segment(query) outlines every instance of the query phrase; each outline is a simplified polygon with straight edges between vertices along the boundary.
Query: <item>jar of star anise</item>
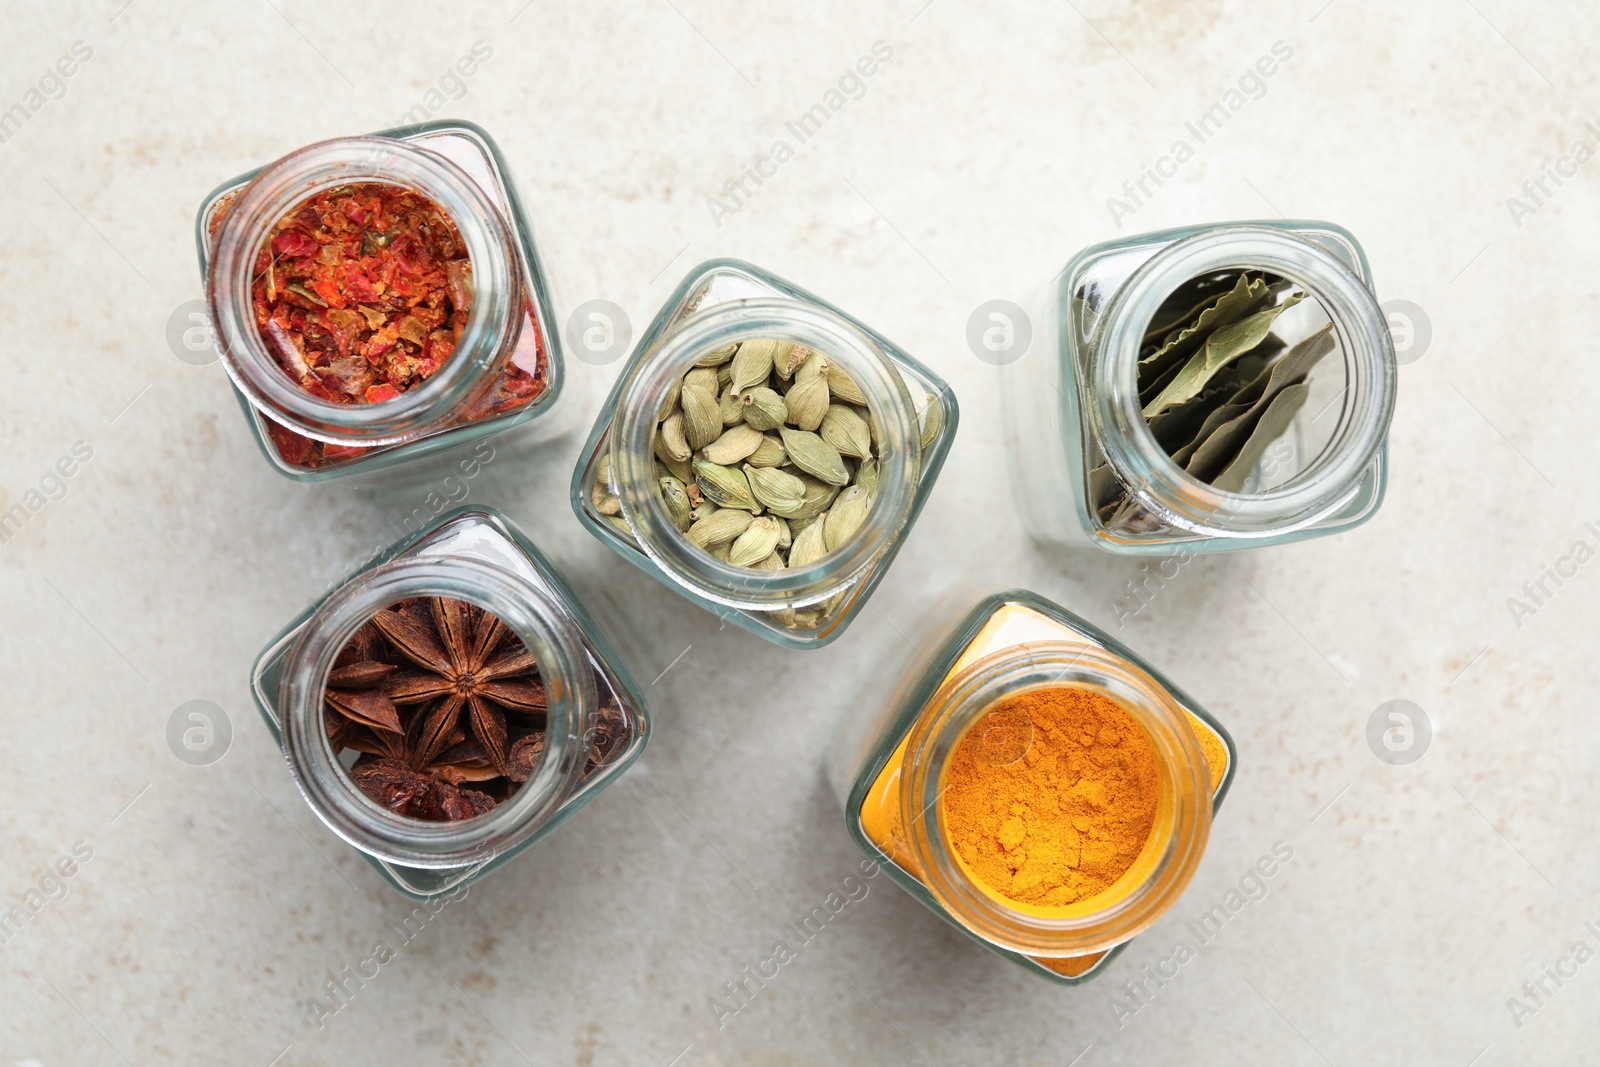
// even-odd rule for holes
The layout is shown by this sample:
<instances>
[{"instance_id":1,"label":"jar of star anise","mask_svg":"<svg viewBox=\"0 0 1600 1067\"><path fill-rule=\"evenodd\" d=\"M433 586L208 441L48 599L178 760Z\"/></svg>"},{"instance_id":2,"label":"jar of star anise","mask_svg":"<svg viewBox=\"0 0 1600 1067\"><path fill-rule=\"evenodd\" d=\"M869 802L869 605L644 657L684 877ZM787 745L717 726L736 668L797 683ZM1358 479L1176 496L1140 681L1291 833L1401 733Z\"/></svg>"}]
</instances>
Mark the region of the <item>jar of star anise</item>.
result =
<instances>
[{"instance_id":1,"label":"jar of star anise","mask_svg":"<svg viewBox=\"0 0 1600 1067\"><path fill-rule=\"evenodd\" d=\"M251 684L263 717L279 739L302 794L322 822L364 854L399 891L421 900L454 890L507 861L572 815L619 775L642 752L649 729L649 711L612 647L551 563L502 516L488 509L458 509L391 549L297 619L261 653Z\"/></svg>"},{"instance_id":2,"label":"jar of star anise","mask_svg":"<svg viewBox=\"0 0 1600 1067\"><path fill-rule=\"evenodd\" d=\"M197 221L197 240L216 346L265 455L281 474L308 481L418 458L546 413L559 393L562 367L547 283L528 225L498 149L484 131L462 123L437 123L371 136L335 139L300 148L257 172L223 184L205 200Z\"/></svg>"}]
</instances>

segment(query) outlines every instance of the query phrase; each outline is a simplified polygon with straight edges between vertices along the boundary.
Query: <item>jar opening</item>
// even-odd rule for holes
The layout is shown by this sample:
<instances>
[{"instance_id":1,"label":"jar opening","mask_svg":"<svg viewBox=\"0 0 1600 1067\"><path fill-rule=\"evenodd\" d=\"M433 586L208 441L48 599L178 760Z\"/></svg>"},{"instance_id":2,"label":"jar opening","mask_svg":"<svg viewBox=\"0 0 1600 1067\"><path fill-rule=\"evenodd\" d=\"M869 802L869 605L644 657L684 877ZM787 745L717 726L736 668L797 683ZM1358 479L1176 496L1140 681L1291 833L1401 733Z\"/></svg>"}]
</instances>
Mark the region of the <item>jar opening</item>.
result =
<instances>
[{"instance_id":1,"label":"jar opening","mask_svg":"<svg viewBox=\"0 0 1600 1067\"><path fill-rule=\"evenodd\" d=\"M458 867L495 855L538 830L570 793L584 765L596 716L597 691L574 625L553 597L494 565L447 558L402 558L378 568L330 596L306 624L289 654L279 695L285 750L298 785L316 814L336 833L367 853L412 867ZM484 792L469 785L435 788L458 776L465 782L495 766L478 726L497 721L484 698L493 690L492 702L522 719L516 742L508 725L503 757L508 763L518 742L533 735L533 712L517 713L509 704L545 704L540 740L515 753L523 780L490 807L465 794ZM344 747L374 747L369 780L347 769L338 750ZM395 605L403 606L382 624L372 621ZM494 640L494 651L479 665L480 649ZM435 599L455 605L442 613L427 603ZM405 664L389 671L379 669L390 660ZM454 631L455 640L442 640L440 631ZM528 679L537 668L537 691ZM500 627L479 625L492 617ZM337 727L330 736L329 711Z\"/></svg>"},{"instance_id":2,"label":"jar opening","mask_svg":"<svg viewBox=\"0 0 1600 1067\"><path fill-rule=\"evenodd\" d=\"M438 154L386 137L356 137L323 142L293 152L263 170L224 209L208 274L208 299L225 368L237 386L263 415L309 439L354 447L375 447L409 441L444 428L488 391L515 342L525 302L522 275L507 222L486 194L461 168ZM340 190L398 190L390 199L412 198L426 233L384 230L381 197L353 200ZM445 244L465 268L429 270L431 255ZM392 397L380 387L370 402L350 403L348 388L398 384ZM344 257L330 251L335 233L354 238ZM278 262L306 274L276 285ZM315 208L339 200L339 213L325 218ZM448 318L433 324L441 309L428 301L451 305ZM408 245L400 255L378 240ZM441 225L430 223L423 202L436 212ZM317 374L324 359L332 370Z\"/></svg>"},{"instance_id":3,"label":"jar opening","mask_svg":"<svg viewBox=\"0 0 1600 1067\"><path fill-rule=\"evenodd\" d=\"M921 457L917 414L902 377L886 354L856 327L829 311L794 299L735 300L689 316L635 364L617 402L605 471L619 512L640 548L670 577L715 602L749 610L780 610L817 604L846 590L891 548L911 514ZM776 356L794 362L767 370L762 360Z\"/></svg>"},{"instance_id":4,"label":"jar opening","mask_svg":"<svg viewBox=\"0 0 1600 1067\"><path fill-rule=\"evenodd\" d=\"M1394 356L1388 329L1374 298L1360 278L1329 252L1298 236L1264 227L1232 226L1207 230L1163 248L1132 274L1114 296L1092 342L1090 420L1105 461L1089 475L1097 517L1107 528L1137 534L1166 525L1217 536L1270 536L1317 522L1346 504L1359 490L1386 435L1394 398Z\"/></svg>"},{"instance_id":5,"label":"jar opening","mask_svg":"<svg viewBox=\"0 0 1600 1067\"><path fill-rule=\"evenodd\" d=\"M1103 649L1066 642L1020 644L980 659L946 680L912 730L900 783L901 820L928 889L949 913L979 936L1007 949L1044 957L1083 955L1113 947L1147 927L1170 907L1195 872L1209 832L1211 808L1210 769L1180 706L1145 673ZM1010 718L995 729L987 720L998 708ZM1020 727L1025 713L1032 729Z\"/></svg>"}]
</instances>

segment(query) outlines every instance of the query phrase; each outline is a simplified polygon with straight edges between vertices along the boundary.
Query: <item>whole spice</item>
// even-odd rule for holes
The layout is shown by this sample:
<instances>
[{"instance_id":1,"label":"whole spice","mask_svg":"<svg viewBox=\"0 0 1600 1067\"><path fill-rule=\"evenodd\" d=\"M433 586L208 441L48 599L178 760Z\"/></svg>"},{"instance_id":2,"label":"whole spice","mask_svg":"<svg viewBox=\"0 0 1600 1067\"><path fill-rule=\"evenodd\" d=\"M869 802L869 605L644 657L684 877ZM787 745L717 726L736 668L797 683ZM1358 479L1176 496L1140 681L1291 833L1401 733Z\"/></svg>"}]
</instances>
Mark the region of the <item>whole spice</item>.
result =
<instances>
[{"instance_id":1,"label":"whole spice","mask_svg":"<svg viewBox=\"0 0 1600 1067\"><path fill-rule=\"evenodd\" d=\"M733 565L767 571L807 565L847 543L864 525L876 493L879 455L872 435L870 410L858 386L824 354L785 340L757 339L709 351L671 388L670 401L658 413L656 452L662 499L690 542ZM603 515L616 515L608 469L597 468L592 504Z\"/></svg>"},{"instance_id":2,"label":"whole spice","mask_svg":"<svg viewBox=\"0 0 1600 1067\"><path fill-rule=\"evenodd\" d=\"M1227 491L1242 492L1267 449L1286 432L1310 391L1306 379L1319 360L1336 346L1331 323L1289 347L1271 331L1277 319L1306 296L1275 275L1230 271L1193 280L1168 297L1147 328L1136 373L1143 415L1151 433L1176 464L1195 477ZM1100 518L1110 526L1143 529L1155 524L1103 463L1089 473L1091 493Z\"/></svg>"},{"instance_id":3,"label":"whole spice","mask_svg":"<svg viewBox=\"0 0 1600 1067\"><path fill-rule=\"evenodd\" d=\"M334 187L303 201L277 223L257 253L251 289L257 327L264 343L288 376L310 395L333 404L364 404L390 401L419 386L452 358L465 330L474 299L472 266L457 226L431 199L398 185L370 182ZM542 394L546 384L544 354L530 310L522 316L520 340L493 387L460 414L463 422L522 407ZM292 465L315 467L361 455L369 449L315 441L273 422L268 429L282 457Z\"/></svg>"},{"instance_id":4,"label":"whole spice","mask_svg":"<svg viewBox=\"0 0 1600 1067\"><path fill-rule=\"evenodd\" d=\"M465 602L442 596L401 602L380 611L356 632L335 660L324 687L325 720L331 747L362 753L350 768L351 780L371 799L395 813L431 821L455 821L490 812L529 778L544 746L546 696L537 665L523 644L495 614ZM606 699L596 719L585 773L604 763L628 738L627 722L615 700Z\"/></svg>"},{"instance_id":5,"label":"whole spice","mask_svg":"<svg viewBox=\"0 0 1600 1067\"><path fill-rule=\"evenodd\" d=\"M960 741L946 771L940 800L950 842L975 878L991 890L1020 904L1059 906L1094 896L1111 886L1135 861L1150 835L1160 794L1155 755L1147 736L1131 714L1112 700L1086 688L1051 688L1014 695L989 711Z\"/></svg>"}]
</instances>

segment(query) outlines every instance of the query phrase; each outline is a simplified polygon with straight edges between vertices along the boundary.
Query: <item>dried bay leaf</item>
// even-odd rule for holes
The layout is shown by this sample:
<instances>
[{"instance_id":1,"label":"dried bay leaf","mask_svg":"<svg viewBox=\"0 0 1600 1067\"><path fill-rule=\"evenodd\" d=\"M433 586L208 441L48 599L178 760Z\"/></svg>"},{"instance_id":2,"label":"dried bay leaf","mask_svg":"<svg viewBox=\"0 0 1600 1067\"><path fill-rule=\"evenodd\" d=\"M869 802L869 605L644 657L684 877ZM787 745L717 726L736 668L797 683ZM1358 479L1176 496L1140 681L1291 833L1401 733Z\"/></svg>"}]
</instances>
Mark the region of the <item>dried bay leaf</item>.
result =
<instances>
[{"instance_id":1,"label":"dried bay leaf","mask_svg":"<svg viewBox=\"0 0 1600 1067\"><path fill-rule=\"evenodd\" d=\"M1143 410L1147 419L1200 393L1210 379L1231 362L1248 352L1264 340L1279 315L1304 299L1304 293L1294 293L1281 303L1264 309L1236 322L1218 329L1207 338L1203 346L1192 355L1179 372Z\"/></svg>"},{"instance_id":2,"label":"dried bay leaf","mask_svg":"<svg viewBox=\"0 0 1600 1067\"><path fill-rule=\"evenodd\" d=\"M1211 482L1216 488L1231 492L1239 492L1271 444L1283 436L1309 395L1309 385L1303 381L1284 388L1270 403L1249 438L1231 463Z\"/></svg>"}]
</instances>

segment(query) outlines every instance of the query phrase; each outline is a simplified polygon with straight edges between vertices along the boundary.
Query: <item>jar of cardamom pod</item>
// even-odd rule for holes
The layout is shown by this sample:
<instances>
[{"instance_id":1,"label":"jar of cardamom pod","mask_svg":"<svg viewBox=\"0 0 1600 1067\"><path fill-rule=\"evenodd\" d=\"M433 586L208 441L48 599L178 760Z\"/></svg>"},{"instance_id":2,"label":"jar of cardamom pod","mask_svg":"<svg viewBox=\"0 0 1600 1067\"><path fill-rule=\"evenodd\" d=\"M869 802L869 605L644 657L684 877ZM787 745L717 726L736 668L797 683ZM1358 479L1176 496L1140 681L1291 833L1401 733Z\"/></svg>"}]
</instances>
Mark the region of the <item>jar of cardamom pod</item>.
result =
<instances>
[{"instance_id":1,"label":"jar of cardamom pod","mask_svg":"<svg viewBox=\"0 0 1600 1067\"><path fill-rule=\"evenodd\" d=\"M1206 847L1214 813L1233 778L1236 755L1232 738L1212 716L1139 656L1090 624L1031 592L1011 591L987 597L962 619L931 661L918 665L881 712L849 720L830 761L830 775L845 806L847 830L859 848L917 900L981 944L1045 979L1075 985L1102 973L1117 950L1171 909L1193 876Z\"/></svg>"},{"instance_id":2,"label":"jar of cardamom pod","mask_svg":"<svg viewBox=\"0 0 1600 1067\"><path fill-rule=\"evenodd\" d=\"M1218 225L1165 231L1094 246L1076 256L1031 304L1034 343L1001 373L1015 497L1031 535L1045 543L1092 544L1125 554L1213 551L1298 540L1353 528L1374 515L1384 495L1387 433L1395 402L1396 360L1388 325L1373 292L1366 256L1352 234L1330 223L1285 221Z\"/></svg>"},{"instance_id":3,"label":"jar of cardamom pod","mask_svg":"<svg viewBox=\"0 0 1600 1067\"><path fill-rule=\"evenodd\" d=\"M640 341L595 423L572 478L572 505L582 524L617 553L702 607L759 636L791 648L817 648L837 638L863 607L910 531L941 469L957 424L954 393L934 373L869 327L811 294L748 263L718 259L690 271Z\"/></svg>"},{"instance_id":4,"label":"jar of cardamom pod","mask_svg":"<svg viewBox=\"0 0 1600 1067\"><path fill-rule=\"evenodd\" d=\"M504 516L484 507L455 509L375 558L290 624L261 652L252 674L252 691L263 718L282 747L300 792L319 820L362 853L392 886L410 898L426 900L459 890L508 862L581 809L638 757L647 740L651 720L642 696L599 626L578 601L557 569Z\"/></svg>"}]
</instances>

